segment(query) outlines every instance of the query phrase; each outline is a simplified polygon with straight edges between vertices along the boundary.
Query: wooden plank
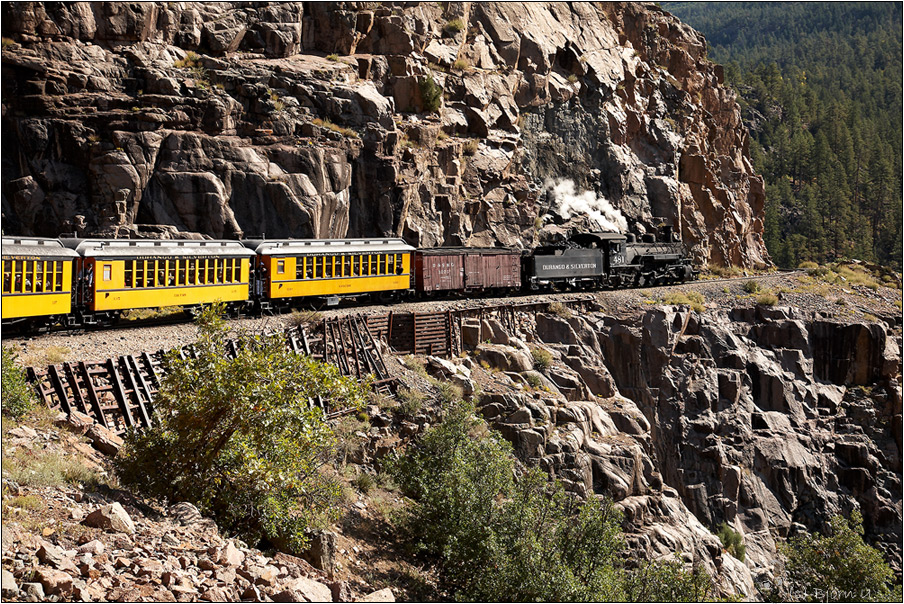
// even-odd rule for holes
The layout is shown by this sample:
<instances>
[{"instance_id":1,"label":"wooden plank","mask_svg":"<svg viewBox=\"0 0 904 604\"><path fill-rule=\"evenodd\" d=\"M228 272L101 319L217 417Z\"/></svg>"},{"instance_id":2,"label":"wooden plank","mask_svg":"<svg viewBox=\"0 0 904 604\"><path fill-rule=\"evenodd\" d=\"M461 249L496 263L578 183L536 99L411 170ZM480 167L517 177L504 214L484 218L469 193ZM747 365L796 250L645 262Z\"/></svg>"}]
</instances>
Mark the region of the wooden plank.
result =
<instances>
[{"instance_id":1,"label":"wooden plank","mask_svg":"<svg viewBox=\"0 0 904 604\"><path fill-rule=\"evenodd\" d=\"M72 409L68 396L57 369L56 365L50 365L48 368L48 373L52 385L60 403L60 409L66 413L71 413Z\"/></svg>"},{"instance_id":2,"label":"wooden plank","mask_svg":"<svg viewBox=\"0 0 904 604\"><path fill-rule=\"evenodd\" d=\"M131 427L135 425L129 406L127 398L122 382L118 373L113 358L107 359L107 367L109 372L113 393L124 421L126 427Z\"/></svg>"},{"instance_id":3,"label":"wooden plank","mask_svg":"<svg viewBox=\"0 0 904 604\"><path fill-rule=\"evenodd\" d=\"M80 362L78 366L83 378L84 385L88 395L88 399L92 409L95 421L107 428L109 427L106 417L101 408L100 402L97 391L94 386L93 381L86 365L84 362Z\"/></svg>"},{"instance_id":4,"label":"wooden plank","mask_svg":"<svg viewBox=\"0 0 904 604\"><path fill-rule=\"evenodd\" d=\"M154 365L153 359L151 357L147 352L142 353L142 357L147 367L147 371L150 378L155 388L159 389L161 384L159 375Z\"/></svg>"},{"instance_id":5,"label":"wooden plank","mask_svg":"<svg viewBox=\"0 0 904 604\"><path fill-rule=\"evenodd\" d=\"M28 367L26 370L26 376L28 381L31 382L41 401L45 406L50 407L50 403L47 397L47 394L43 386L43 381L38 377L37 373L33 367Z\"/></svg>"},{"instance_id":6,"label":"wooden plank","mask_svg":"<svg viewBox=\"0 0 904 604\"><path fill-rule=\"evenodd\" d=\"M139 419L143 427L149 427L151 423L146 409L143 403L141 395L133 372L127 356L119 356L119 365L122 369L125 376L126 383L129 388L126 392L130 395L134 402L133 407L139 411Z\"/></svg>"},{"instance_id":7,"label":"wooden plank","mask_svg":"<svg viewBox=\"0 0 904 604\"><path fill-rule=\"evenodd\" d=\"M71 363L68 362L63 364L64 371L71 388L73 399L78 410L82 413L89 414L74 371Z\"/></svg>"},{"instance_id":8,"label":"wooden plank","mask_svg":"<svg viewBox=\"0 0 904 604\"><path fill-rule=\"evenodd\" d=\"M139 403L140 407L148 419L148 425L151 425L154 412L153 405L153 394L142 374L139 366L135 358L130 354L127 359L131 364L134 369L136 384L140 389L146 400L146 404Z\"/></svg>"}]
</instances>

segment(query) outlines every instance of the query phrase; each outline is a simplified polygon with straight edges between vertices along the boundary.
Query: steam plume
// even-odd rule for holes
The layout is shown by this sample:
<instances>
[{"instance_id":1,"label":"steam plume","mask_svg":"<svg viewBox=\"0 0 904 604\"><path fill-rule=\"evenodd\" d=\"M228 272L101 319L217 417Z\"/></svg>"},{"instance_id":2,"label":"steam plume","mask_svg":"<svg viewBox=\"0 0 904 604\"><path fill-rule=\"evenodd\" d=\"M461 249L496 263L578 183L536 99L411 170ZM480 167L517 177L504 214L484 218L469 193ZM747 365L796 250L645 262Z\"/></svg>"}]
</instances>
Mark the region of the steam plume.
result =
<instances>
[{"instance_id":1,"label":"steam plume","mask_svg":"<svg viewBox=\"0 0 904 604\"><path fill-rule=\"evenodd\" d=\"M574 183L568 178L555 181L547 181L545 187L549 192L555 204L555 212L566 220L575 215L585 215L602 230L622 233L626 232L628 227L626 218L603 197L598 197L591 191L577 192Z\"/></svg>"}]
</instances>

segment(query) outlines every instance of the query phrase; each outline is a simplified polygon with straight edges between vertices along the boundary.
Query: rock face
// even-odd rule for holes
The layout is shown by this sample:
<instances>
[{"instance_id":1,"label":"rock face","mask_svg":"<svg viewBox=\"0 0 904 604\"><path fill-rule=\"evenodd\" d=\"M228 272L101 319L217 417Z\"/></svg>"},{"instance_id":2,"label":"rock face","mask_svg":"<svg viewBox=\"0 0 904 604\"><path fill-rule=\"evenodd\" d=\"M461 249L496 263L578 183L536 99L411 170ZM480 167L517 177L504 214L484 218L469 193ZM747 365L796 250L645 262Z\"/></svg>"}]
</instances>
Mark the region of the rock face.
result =
<instances>
[{"instance_id":1,"label":"rock face","mask_svg":"<svg viewBox=\"0 0 904 604\"><path fill-rule=\"evenodd\" d=\"M515 333L502 334L548 350L553 360L543 372L559 389L550 394L537 390L482 394L479 410L513 445L518 456L527 463L541 465L578 496L607 495L624 510L629 544L646 558L681 552L704 563L719 579L723 592L755 595L755 581L771 578L777 561L776 542L803 530L826 532L830 517L859 509L864 517L867 542L878 546L900 574L902 525L901 470L901 357L897 342L882 323L846 323L785 308L745 308L701 314L675 307L658 307L629 320L590 314L570 318L540 314L521 322ZM726 553L715 533L723 521L742 535L747 551L743 563Z\"/></svg>"},{"instance_id":2,"label":"rock face","mask_svg":"<svg viewBox=\"0 0 904 604\"><path fill-rule=\"evenodd\" d=\"M213 236L330 237L397 234L417 245L533 245L556 231L542 227L552 201L543 189L548 181L566 179L621 209L634 231L645 231L661 216L678 228L698 260L749 266L769 263L762 240L763 185L750 166L745 131L732 93L721 85L721 69L707 61L703 38L654 5L594 3L401 3L376 6L364 3L12 3L3 6L3 215L5 232L57 236L60 232L123 237ZM565 227L592 227L587 218L575 217Z\"/></svg>"}]
</instances>

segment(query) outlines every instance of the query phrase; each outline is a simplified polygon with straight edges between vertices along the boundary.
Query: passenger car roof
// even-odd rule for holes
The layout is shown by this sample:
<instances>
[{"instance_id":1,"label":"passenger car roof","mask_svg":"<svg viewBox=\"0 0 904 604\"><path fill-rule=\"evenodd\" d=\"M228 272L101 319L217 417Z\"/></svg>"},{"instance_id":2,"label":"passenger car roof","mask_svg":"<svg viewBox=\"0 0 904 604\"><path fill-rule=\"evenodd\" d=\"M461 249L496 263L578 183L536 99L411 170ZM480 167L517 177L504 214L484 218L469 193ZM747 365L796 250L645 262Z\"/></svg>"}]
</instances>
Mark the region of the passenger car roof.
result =
<instances>
[{"instance_id":1,"label":"passenger car roof","mask_svg":"<svg viewBox=\"0 0 904 604\"><path fill-rule=\"evenodd\" d=\"M118 258L132 258L162 256L182 257L187 256L233 256L250 257L255 255L238 241L232 240L157 240L145 239L137 240L117 239L113 240L89 239L64 239L63 244L85 257Z\"/></svg>"},{"instance_id":2,"label":"passenger car roof","mask_svg":"<svg viewBox=\"0 0 904 604\"><path fill-rule=\"evenodd\" d=\"M3 236L2 241L2 257L25 256L34 256L42 259L69 260L79 257L76 252L64 246L60 240L48 238L24 237L11 237Z\"/></svg>"},{"instance_id":3,"label":"passenger car roof","mask_svg":"<svg viewBox=\"0 0 904 604\"><path fill-rule=\"evenodd\" d=\"M259 254L274 256L289 256L305 254L356 254L401 253L413 252L415 248L409 245L402 238L369 238L363 239L279 240L246 240L242 243Z\"/></svg>"}]
</instances>

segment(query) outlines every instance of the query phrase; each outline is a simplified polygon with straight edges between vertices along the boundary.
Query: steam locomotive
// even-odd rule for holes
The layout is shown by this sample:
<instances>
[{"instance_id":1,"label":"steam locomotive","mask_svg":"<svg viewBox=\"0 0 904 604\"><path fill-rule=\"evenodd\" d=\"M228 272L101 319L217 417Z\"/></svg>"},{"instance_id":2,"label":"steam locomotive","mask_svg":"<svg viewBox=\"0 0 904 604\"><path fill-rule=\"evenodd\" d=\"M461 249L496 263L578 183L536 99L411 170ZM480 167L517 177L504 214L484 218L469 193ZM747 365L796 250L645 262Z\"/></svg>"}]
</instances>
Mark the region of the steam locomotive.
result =
<instances>
[{"instance_id":1,"label":"steam locomotive","mask_svg":"<svg viewBox=\"0 0 904 604\"><path fill-rule=\"evenodd\" d=\"M176 306L194 309L221 300L233 313L276 313L305 304L335 305L344 299L374 299L385 302L409 298L454 295L480 296L546 290L616 288L683 282L698 276L682 243L669 227L661 227L656 235L645 235L639 242L633 235L605 232L578 233L560 245L524 250L505 248L415 248L398 238L311 240L120 240L2 237L2 325L18 325L30 330L52 325L75 326L104 325L115 322L125 310Z\"/></svg>"}]
</instances>

